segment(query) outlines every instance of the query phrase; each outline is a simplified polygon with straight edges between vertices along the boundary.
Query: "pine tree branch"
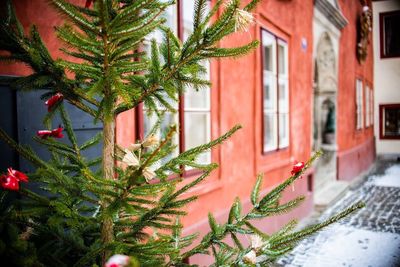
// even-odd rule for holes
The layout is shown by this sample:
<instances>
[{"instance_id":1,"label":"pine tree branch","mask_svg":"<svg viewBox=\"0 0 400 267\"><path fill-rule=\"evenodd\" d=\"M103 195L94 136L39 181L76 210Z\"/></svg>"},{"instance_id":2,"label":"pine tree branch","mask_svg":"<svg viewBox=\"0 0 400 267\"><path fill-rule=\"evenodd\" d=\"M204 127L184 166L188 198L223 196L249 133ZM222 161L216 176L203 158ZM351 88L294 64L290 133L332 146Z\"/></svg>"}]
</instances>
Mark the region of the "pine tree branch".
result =
<instances>
[{"instance_id":1,"label":"pine tree branch","mask_svg":"<svg viewBox=\"0 0 400 267\"><path fill-rule=\"evenodd\" d=\"M156 91L158 90L162 83L167 81L173 77L173 75L177 73L180 69L183 66L192 59L198 55L203 47L201 44L196 50L191 53L191 54L184 58L161 79L163 80L159 82L154 84L148 89L143 93L142 93L138 99L137 99L132 103L131 103L120 105L116 108L114 112L115 114L119 114L137 106L139 104L144 101L144 99L151 95Z\"/></svg>"},{"instance_id":2,"label":"pine tree branch","mask_svg":"<svg viewBox=\"0 0 400 267\"><path fill-rule=\"evenodd\" d=\"M149 164L152 160L160 151L173 137L177 130L175 125L169 129L169 130L165 138L151 154L146 160L140 167L139 170L141 171L149 165Z\"/></svg>"},{"instance_id":3,"label":"pine tree branch","mask_svg":"<svg viewBox=\"0 0 400 267\"><path fill-rule=\"evenodd\" d=\"M0 128L0 139L1 139L8 145L19 153L20 155L28 160L38 167L45 167L46 163L43 161L32 151L14 141L5 131Z\"/></svg>"},{"instance_id":4,"label":"pine tree branch","mask_svg":"<svg viewBox=\"0 0 400 267\"><path fill-rule=\"evenodd\" d=\"M224 239L228 234L237 232L242 233L252 233L253 229L248 231L242 228L250 220L257 218L264 218L278 212L299 204L304 198L299 198L277 207L270 207L270 209L265 212L261 210L267 208L275 202L267 202L274 196L279 196L281 192L302 175L305 170L310 167L312 163L321 153L317 151L305 165L301 171L290 177L262 198L260 202L253 204L255 206L245 215L241 217L241 206L239 198L235 201L231 209L228 222L223 225L219 225L214 221L213 217L209 217L210 225L212 230L207 234L204 237L201 243L190 250L182 254L181 258L184 259L194 255L200 251L204 251L210 247L211 245ZM252 192L259 190L257 184L262 183L258 180Z\"/></svg>"},{"instance_id":5,"label":"pine tree branch","mask_svg":"<svg viewBox=\"0 0 400 267\"><path fill-rule=\"evenodd\" d=\"M50 202L48 199L25 188L21 188L19 191L21 194L26 196L32 199L42 203L43 204L47 206L49 206Z\"/></svg>"},{"instance_id":6,"label":"pine tree branch","mask_svg":"<svg viewBox=\"0 0 400 267\"><path fill-rule=\"evenodd\" d=\"M272 241L269 246L272 248L276 248L296 242L304 238L304 237L314 233L331 224L335 222L364 207L365 207L365 203L360 201L354 204L348 208L337 214L331 217L325 221L321 223L309 226L297 232L291 234L285 235Z\"/></svg>"}]
</instances>

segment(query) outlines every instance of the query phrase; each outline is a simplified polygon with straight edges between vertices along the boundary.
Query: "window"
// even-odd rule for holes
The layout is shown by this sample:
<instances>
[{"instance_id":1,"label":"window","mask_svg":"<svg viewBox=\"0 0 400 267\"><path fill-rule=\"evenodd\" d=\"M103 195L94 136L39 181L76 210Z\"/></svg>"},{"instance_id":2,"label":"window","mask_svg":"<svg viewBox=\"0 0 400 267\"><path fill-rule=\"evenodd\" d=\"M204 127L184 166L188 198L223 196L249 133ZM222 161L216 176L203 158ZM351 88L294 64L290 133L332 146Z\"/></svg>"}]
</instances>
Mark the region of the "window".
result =
<instances>
[{"instance_id":1,"label":"window","mask_svg":"<svg viewBox=\"0 0 400 267\"><path fill-rule=\"evenodd\" d=\"M263 151L265 152L277 150L283 148L288 147L289 143L289 95L288 72L288 47L286 42L265 30L262 30L262 70L263 100L262 104L263 110Z\"/></svg>"},{"instance_id":2,"label":"window","mask_svg":"<svg viewBox=\"0 0 400 267\"><path fill-rule=\"evenodd\" d=\"M203 144L209 142L211 138L210 90L209 88L196 91L192 88L186 88L185 94L179 97L179 103L173 102L174 108L179 112L175 113L164 110L160 106L159 111L164 113L164 117L159 130L156 134L160 138L165 135L168 125L173 124L177 125L180 130L173 141L177 146L176 151L169 157L175 157L181 152ZM192 33L193 21L193 12L194 0L181 0L166 10L163 15L166 19L167 26L174 30L180 39L184 40ZM157 121L157 116L147 114L147 110L144 105L142 108L143 113L138 115L143 117L139 121L139 137L147 136ZM197 163L207 163L211 162L211 152L205 152L197 158ZM159 44L162 40L162 35L160 31L155 31L150 38L155 38ZM207 71L206 78L209 79L209 62L202 62ZM149 51L149 44L144 48ZM170 160L168 158L163 160Z\"/></svg>"},{"instance_id":3,"label":"window","mask_svg":"<svg viewBox=\"0 0 400 267\"><path fill-rule=\"evenodd\" d=\"M358 79L356 81L356 129L358 130L363 128L363 85L362 80Z\"/></svg>"},{"instance_id":4,"label":"window","mask_svg":"<svg viewBox=\"0 0 400 267\"><path fill-rule=\"evenodd\" d=\"M183 120L184 136L183 140L184 144L183 149L187 150L200 145L210 142L211 131L210 127L211 123L210 94L210 89L206 88L196 91L192 88L187 88L183 98L181 98L181 110L183 109L184 116ZM183 22L182 23L183 33L180 35L181 39L186 40L193 31L194 4L195 0L181 0ZM200 163L211 163L211 152L206 152L199 156L198 161ZM202 78L210 79L210 65L208 61L205 61L201 63L207 70L207 74Z\"/></svg>"},{"instance_id":5,"label":"window","mask_svg":"<svg viewBox=\"0 0 400 267\"><path fill-rule=\"evenodd\" d=\"M374 97L372 88L371 87L369 91L370 97L370 121L370 125L373 125L374 123L374 102L373 97Z\"/></svg>"},{"instance_id":6,"label":"window","mask_svg":"<svg viewBox=\"0 0 400 267\"><path fill-rule=\"evenodd\" d=\"M397 29L400 24L400 11L391 11L393 12L380 13L380 32L381 58L400 57L400 31Z\"/></svg>"},{"instance_id":7,"label":"window","mask_svg":"<svg viewBox=\"0 0 400 267\"><path fill-rule=\"evenodd\" d=\"M138 126L139 132L138 136L142 139L144 137L150 134L150 132L157 122L158 118L156 114L149 114L146 105L141 105L140 110L142 118L138 120L139 124ZM158 111L164 114L163 121L161 121L159 129L154 133L160 140L165 135L167 131L167 127L172 124L179 125L179 114L170 112L163 106L158 104ZM178 9L176 4L170 6L163 12L162 17L166 19L166 23L165 24L173 30L176 35L178 31ZM155 31L148 35L145 40L143 49L148 53L148 56L150 56L150 40L155 39L157 43L161 43L163 39L163 35L160 29ZM165 162L178 155L179 151L178 147L179 143L179 136L175 135L174 138L173 143L177 145L177 149L169 156L161 160L165 161ZM170 104L172 104L174 108L178 110L178 104L174 102ZM163 162L161 161L153 167L158 168Z\"/></svg>"},{"instance_id":8,"label":"window","mask_svg":"<svg viewBox=\"0 0 400 267\"><path fill-rule=\"evenodd\" d=\"M400 139L400 104L385 104L379 106L380 125L379 130L380 128L380 139Z\"/></svg>"},{"instance_id":9,"label":"window","mask_svg":"<svg viewBox=\"0 0 400 267\"><path fill-rule=\"evenodd\" d=\"M366 109L365 117L366 119L366 127L368 127L373 125L373 115L374 117L373 110L373 104L374 106L373 99L373 93L372 88L371 88L367 85L366 84L365 91L365 95L366 101L365 99Z\"/></svg>"}]
</instances>

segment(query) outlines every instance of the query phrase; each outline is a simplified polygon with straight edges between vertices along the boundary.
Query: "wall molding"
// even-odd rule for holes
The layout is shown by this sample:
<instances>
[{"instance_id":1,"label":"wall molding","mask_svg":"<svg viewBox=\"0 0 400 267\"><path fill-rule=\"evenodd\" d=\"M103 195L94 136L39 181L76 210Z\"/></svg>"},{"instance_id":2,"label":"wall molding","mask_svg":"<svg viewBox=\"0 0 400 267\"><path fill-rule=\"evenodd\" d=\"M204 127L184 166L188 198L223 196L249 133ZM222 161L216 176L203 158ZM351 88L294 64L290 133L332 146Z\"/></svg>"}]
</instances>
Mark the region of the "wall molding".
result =
<instances>
[{"instance_id":1,"label":"wall molding","mask_svg":"<svg viewBox=\"0 0 400 267\"><path fill-rule=\"evenodd\" d=\"M348 23L348 22L339 9L335 7L330 3L326 0L315 0L314 4L317 9L323 14L324 14L329 21L337 28L341 31Z\"/></svg>"}]
</instances>

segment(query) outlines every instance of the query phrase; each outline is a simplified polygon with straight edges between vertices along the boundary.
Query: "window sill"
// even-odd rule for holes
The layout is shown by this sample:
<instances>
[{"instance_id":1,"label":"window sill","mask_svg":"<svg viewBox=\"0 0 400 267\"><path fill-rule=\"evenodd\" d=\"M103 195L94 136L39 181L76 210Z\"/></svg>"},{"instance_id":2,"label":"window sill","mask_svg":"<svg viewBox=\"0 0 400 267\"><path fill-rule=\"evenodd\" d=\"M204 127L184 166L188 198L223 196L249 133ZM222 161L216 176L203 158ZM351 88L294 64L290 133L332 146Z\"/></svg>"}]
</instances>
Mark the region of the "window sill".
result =
<instances>
[{"instance_id":1,"label":"window sill","mask_svg":"<svg viewBox=\"0 0 400 267\"><path fill-rule=\"evenodd\" d=\"M400 140L400 136L382 136L378 139L383 140Z\"/></svg>"},{"instance_id":2,"label":"window sill","mask_svg":"<svg viewBox=\"0 0 400 267\"><path fill-rule=\"evenodd\" d=\"M264 156L268 156L272 154L278 153L285 152L289 149L289 146L287 146L287 147L275 149L276 150L267 151L263 151L262 154Z\"/></svg>"}]
</instances>

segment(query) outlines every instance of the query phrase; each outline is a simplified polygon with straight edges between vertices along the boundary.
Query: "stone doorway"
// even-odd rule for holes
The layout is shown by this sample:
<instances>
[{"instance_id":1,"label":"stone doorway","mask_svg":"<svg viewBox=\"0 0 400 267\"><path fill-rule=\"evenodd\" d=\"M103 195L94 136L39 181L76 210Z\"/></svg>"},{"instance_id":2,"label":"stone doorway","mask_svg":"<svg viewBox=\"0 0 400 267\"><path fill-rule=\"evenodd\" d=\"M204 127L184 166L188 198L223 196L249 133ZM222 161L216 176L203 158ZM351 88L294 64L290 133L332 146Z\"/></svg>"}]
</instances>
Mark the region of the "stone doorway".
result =
<instances>
[{"instance_id":1,"label":"stone doorway","mask_svg":"<svg viewBox=\"0 0 400 267\"><path fill-rule=\"evenodd\" d=\"M341 11L337 0L314 0L314 7L313 32L314 38L313 45L314 61L314 66L313 123L313 129L312 138L314 150L322 150L324 154L316 163L315 167L314 184L314 188L315 192L314 197L315 208L320 210L332 203L346 191L348 186L347 182L337 180L337 159L338 147L337 143L338 129L337 120L338 104L337 100L338 90L338 62L341 31L347 25L347 21Z\"/></svg>"},{"instance_id":2,"label":"stone doorway","mask_svg":"<svg viewBox=\"0 0 400 267\"><path fill-rule=\"evenodd\" d=\"M315 183L316 192L327 184L336 180L336 163L337 153L336 130L337 90L336 56L330 36L326 32L322 34L317 46L314 79L315 84L314 89L314 104L313 150L323 150L323 155L318 161L316 166Z\"/></svg>"}]
</instances>

